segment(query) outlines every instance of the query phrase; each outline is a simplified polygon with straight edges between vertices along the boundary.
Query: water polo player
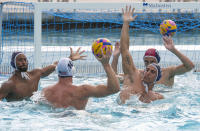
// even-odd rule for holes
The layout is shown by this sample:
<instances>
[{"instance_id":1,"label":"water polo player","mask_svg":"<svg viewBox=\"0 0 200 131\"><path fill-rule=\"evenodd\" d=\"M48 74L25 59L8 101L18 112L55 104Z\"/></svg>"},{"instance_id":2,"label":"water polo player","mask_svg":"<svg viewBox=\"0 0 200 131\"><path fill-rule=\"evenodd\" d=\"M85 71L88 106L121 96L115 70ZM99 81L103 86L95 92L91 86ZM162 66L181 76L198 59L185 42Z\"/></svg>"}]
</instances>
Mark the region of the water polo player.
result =
<instances>
[{"instance_id":1,"label":"water polo player","mask_svg":"<svg viewBox=\"0 0 200 131\"><path fill-rule=\"evenodd\" d=\"M105 85L95 85L97 86L85 84L83 85L74 85L73 82L73 77L72 79L73 74L72 71L73 65L71 60L67 58L63 58L59 60L59 62L57 66L58 74L59 79L57 83L48 87L43 89L42 94L47 101L54 107L61 108L74 107L74 108L79 110L84 109L87 104L89 97L103 97L116 93L120 90L120 86L117 78L114 71L109 63L109 60L112 53L111 54L111 49L107 50L106 49L106 54L103 53L103 49L101 47L101 58L95 55L96 59L101 63L107 75L107 84Z\"/></svg>"},{"instance_id":2,"label":"water polo player","mask_svg":"<svg viewBox=\"0 0 200 131\"><path fill-rule=\"evenodd\" d=\"M7 101L13 101L20 100L31 97L34 94L32 93L38 90L38 85L40 78L45 77L52 73L55 69L57 65L57 61L52 64L46 67L39 69L34 69L30 71L26 71L28 70L28 61L24 53L20 52L13 52L11 60L11 65L14 69L14 71L12 75L8 80L8 81L3 82L0 88L0 99L6 98ZM73 60L83 59L85 56L79 56L85 51L83 51L79 53L80 48L75 52L77 53L73 53L72 49L70 48L71 49L71 53L70 58Z\"/></svg>"},{"instance_id":3,"label":"water polo player","mask_svg":"<svg viewBox=\"0 0 200 131\"><path fill-rule=\"evenodd\" d=\"M133 17L134 9L130 9L132 8L127 6L125 10L122 9L123 15L123 24L121 33L120 44L120 50L122 57L122 67L124 74L124 78L123 87L120 92L119 97L120 103L118 100L118 103L122 104L126 103L126 100L129 100L133 95L137 95L139 100L146 103L150 103L152 101L165 98L160 94L153 91L152 90L153 86L154 88L155 81L159 80L161 76L160 66L154 63L147 66L143 74L143 76L136 67L129 51L129 24L130 22L135 20L136 16Z\"/></svg>"},{"instance_id":4,"label":"water polo player","mask_svg":"<svg viewBox=\"0 0 200 131\"><path fill-rule=\"evenodd\" d=\"M181 75L192 70L194 68L194 64L193 63L188 57L183 54L178 50L175 48L174 43L171 37L165 36L163 36L163 41L165 48L171 52L175 55L181 60L182 64L168 67L160 69L162 70L162 77L158 82L157 80L157 84L162 84L170 87L173 86L174 82L174 79L176 75ZM146 51L143 58L145 65L146 66L152 63L159 63L161 58L157 50L153 48L151 48L147 50ZM117 66L120 53L120 48L119 43L115 48L113 54L113 59L112 66L116 73L117 73ZM140 71L143 75L144 71L144 70L140 70ZM124 79L121 79L121 83L123 80ZM121 74L120 74L120 76L124 76ZM123 77L119 77L121 78Z\"/></svg>"}]
</instances>

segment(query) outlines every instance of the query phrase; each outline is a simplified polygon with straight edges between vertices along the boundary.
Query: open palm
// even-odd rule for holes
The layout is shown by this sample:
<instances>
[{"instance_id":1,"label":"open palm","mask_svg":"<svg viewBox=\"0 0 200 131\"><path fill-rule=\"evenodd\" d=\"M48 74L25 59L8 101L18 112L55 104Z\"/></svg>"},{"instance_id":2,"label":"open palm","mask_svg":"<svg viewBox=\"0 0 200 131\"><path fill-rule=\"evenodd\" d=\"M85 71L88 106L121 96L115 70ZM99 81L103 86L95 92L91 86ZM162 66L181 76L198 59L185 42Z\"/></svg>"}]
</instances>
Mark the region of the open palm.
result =
<instances>
[{"instance_id":1,"label":"open palm","mask_svg":"<svg viewBox=\"0 0 200 131\"><path fill-rule=\"evenodd\" d=\"M172 38L167 36L163 36L163 39L165 48L171 51L172 50L175 48L174 45Z\"/></svg>"},{"instance_id":2,"label":"open palm","mask_svg":"<svg viewBox=\"0 0 200 131\"><path fill-rule=\"evenodd\" d=\"M135 16L133 17L134 12L135 8L131 9L131 6L128 7L127 5L125 11L122 7L123 21L129 22L134 21L137 16Z\"/></svg>"},{"instance_id":3,"label":"open palm","mask_svg":"<svg viewBox=\"0 0 200 131\"><path fill-rule=\"evenodd\" d=\"M75 53L73 51L71 47L70 48L70 57L73 61L76 60L84 60L86 56L87 55L80 55L85 52L84 50L80 52L80 48L81 50L80 46Z\"/></svg>"}]
</instances>

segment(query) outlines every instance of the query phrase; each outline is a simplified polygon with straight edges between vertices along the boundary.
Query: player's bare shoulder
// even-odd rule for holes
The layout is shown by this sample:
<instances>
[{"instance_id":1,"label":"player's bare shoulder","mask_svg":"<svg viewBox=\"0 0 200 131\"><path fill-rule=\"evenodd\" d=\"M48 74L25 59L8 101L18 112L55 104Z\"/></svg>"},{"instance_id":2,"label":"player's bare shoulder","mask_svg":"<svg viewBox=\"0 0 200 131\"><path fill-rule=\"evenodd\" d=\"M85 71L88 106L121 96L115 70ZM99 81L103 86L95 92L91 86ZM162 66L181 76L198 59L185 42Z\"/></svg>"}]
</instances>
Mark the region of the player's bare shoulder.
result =
<instances>
[{"instance_id":1,"label":"player's bare shoulder","mask_svg":"<svg viewBox=\"0 0 200 131\"><path fill-rule=\"evenodd\" d=\"M167 77L168 79L169 75L170 77L173 72L175 68L175 66L169 66L171 67L163 68L162 69L162 77L166 79Z\"/></svg>"},{"instance_id":2,"label":"player's bare shoulder","mask_svg":"<svg viewBox=\"0 0 200 131\"><path fill-rule=\"evenodd\" d=\"M90 89L91 88L90 85L86 84L83 85L77 86L76 86L79 91L84 92L88 92Z\"/></svg>"},{"instance_id":3,"label":"player's bare shoulder","mask_svg":"<svg viewBox=\"0 0 200 131\"><path fill-rule=\"evenodd\" d=\"M15 83L14 83L13 79L9 79L9 80L2 83L1 88L2 89L6 89L4 88L11 90L15 87Z\"/></svg>"},{"instance_id":4,"label":"player's bare shoulder","mask_svg":"<svg viewBox=\"0 0 200 131\"><path fill-rule=\"evenodd\" d=\"M32 78L38 78L39 79L41 75L41 69L34 69L32 70L27 72L30 76Z\"/></svg>"},{"instance_id":5,"label":"player's bare shoulder","mask_svg":"<svg viewBox=\"0 0 200 131\"><path fill-rule=\"evenodd\" d=\"M27 72L31 75L38 74L41 72L41 69L34 69L30 71Z\"/></svg>"},{"instance_id":6,"label":"player's bare shoulder","mask_svg":"<svg viewBox=\"0 0 200 131\"><path fill-rule=\"evenodd\" d=\"M84 97L88 98L89 97L91 92L92 92L92 88L94 88L96 87L86 84L78 86L77 85L77 89L80 93L82 97Z\"/></svg>"},{"instance_id":7,"label":"player's bare shoulder","mask_svg":"<svg viewBox=\"0 0 200 131\"><path fill-rule=\"evenodd\" d=\"M144 74L144 70L140 69L138 70L141 78L142 78Z\"/></svg>"}]
</instances>

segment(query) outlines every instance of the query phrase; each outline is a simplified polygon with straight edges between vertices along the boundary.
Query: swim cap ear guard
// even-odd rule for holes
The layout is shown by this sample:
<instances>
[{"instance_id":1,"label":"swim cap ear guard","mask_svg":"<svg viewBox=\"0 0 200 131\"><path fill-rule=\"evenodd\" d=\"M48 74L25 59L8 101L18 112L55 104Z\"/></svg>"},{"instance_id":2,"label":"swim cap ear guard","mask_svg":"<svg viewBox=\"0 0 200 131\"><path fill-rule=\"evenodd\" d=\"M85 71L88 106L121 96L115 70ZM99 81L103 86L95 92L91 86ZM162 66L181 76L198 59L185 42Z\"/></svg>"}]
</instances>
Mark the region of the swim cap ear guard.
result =
<instances>
[{"instance_id":1,"label":"swim cap ear guard","mask_svg":"<svg viewBox=\"0 0 200 131\"><path fill-rule=\"evenodd\" d=\"M14 52L12 53L11 62L10 63L12 67L16 70L18 70L17 66L16 65L16 59L18 55L23 54L25 54L19 51L16 52ZM26 72L21 72L21 77L24 79L30 80L30 77L28 73ZM28 60L27 61L28 63Z\"/></svg>"},{"instance_id":2,"label":"swim cap ear guard","mask_svg":"<svg viewBox=\"0 0 200 131\"><path fill-rule=\"evenodd\" d=\"M161 76L162 76L162 72L160 66L158 64L154 63L153 63L149 65L152 65L157 71L157 76L155 80L155 82L160 80Z\"/></svg>"},{"instance_id":3,"label":"swim cap ear guard","mask_svg":"<svg viewBox=\"0 0 200 131\"><path fill-rule=\"evenodd\" d=\"M16 64L16 57L21 54L24 54L22 52L16 51L18 52L13 52L11 58L11 63L10 61L11 66L15 69L17 69Z\"/></svg>"}]
</instances>

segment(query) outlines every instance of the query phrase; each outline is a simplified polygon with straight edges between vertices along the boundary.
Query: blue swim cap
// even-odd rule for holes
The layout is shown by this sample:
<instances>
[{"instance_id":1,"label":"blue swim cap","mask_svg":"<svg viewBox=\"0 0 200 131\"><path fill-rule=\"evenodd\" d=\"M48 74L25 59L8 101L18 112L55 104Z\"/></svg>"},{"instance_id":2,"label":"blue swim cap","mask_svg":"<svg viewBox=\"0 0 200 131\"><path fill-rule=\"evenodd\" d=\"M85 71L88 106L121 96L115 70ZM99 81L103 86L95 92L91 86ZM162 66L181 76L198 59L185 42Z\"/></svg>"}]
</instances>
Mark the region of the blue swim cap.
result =
<instances>
[{"instance_id":1,"label":"blue swim cap","mask_svg":"<svg viewBox=\"0 0 200 131\"><path fill-rule=\"evenodd\" d=\"M152 65L157 71L157 76L155 80L155 82L160 80L160 79L162 75L161 72L162 74L160 66L158 64L154 63L151 63L153 64L149 64Z\"/></svg>"},{"instance_id":2,"label":"blue swim cap","mask_svg":"<svg viewBox=\"0 0 200 131\"><path fill-rule=\"evenodd\" d=\"M73 64L71 59L67 58L61 58L58 63L57 68L58 72L58 76L62 76L60 77L64 76L65 78L65 76L72 77L73 73L72 72Z\"/></svg>"},{"instance_id":3,"label":"blue swim cap","mask_svg":"<svg viewBox=\"0 0 200 131\"><path fill-rule=\"evenodd\" d=\"M10 63L12 67L16 69L16 57L21 54L25 54L19 51L16 52L14 52L12 53L11 62Z\"/></svg>"}]
</instances>

